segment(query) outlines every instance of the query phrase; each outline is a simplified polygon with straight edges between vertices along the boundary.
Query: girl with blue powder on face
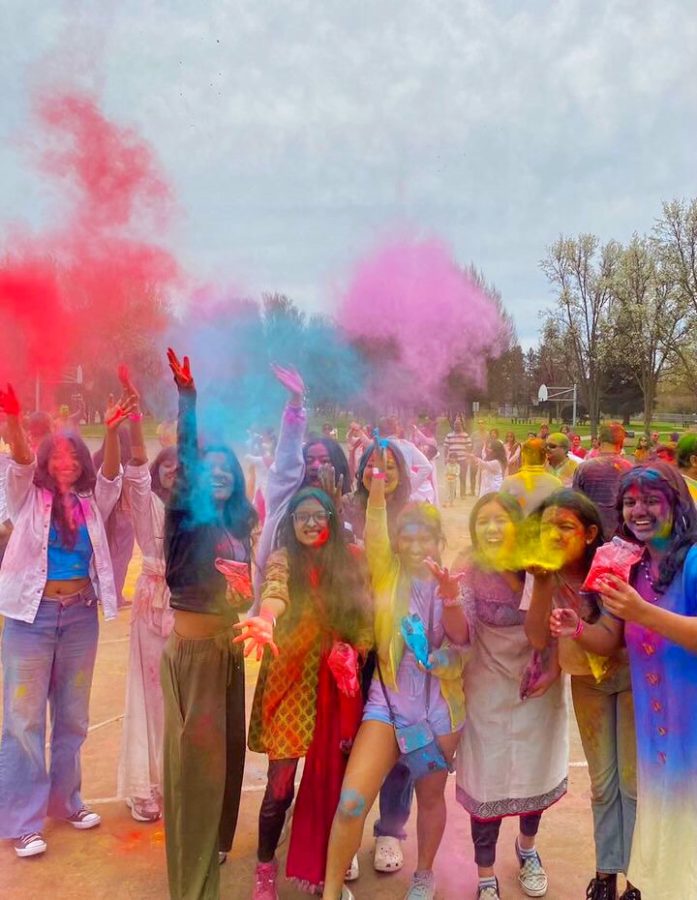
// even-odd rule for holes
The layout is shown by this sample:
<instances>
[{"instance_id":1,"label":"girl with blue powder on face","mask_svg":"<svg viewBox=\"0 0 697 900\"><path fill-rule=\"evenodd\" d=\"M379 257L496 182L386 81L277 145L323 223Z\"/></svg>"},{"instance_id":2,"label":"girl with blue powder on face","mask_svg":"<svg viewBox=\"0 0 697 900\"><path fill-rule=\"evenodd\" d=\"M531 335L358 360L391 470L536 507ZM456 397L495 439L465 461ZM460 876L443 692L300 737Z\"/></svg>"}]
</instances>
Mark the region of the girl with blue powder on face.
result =
<instances>
[{"instance_id":1,"label":"girl with blue powder on face","mask_svg":"<svg viewBox=\"0 0 697 900\"><path fill-rule=\"evenodd\" d=\"M0 742L0 838L15 838L14 852L22 858L42 854L48 848L41 832L46 815L66 820L77 829L90 829L100 824L100 816L86 807L81 798L80 750L87 735L90 692L98 642L97 598L102 602L105 620L116 617L116 594L104 523L118 499L121 490L120 453L116 430L132 411L132 400L126 397L109 413L103 467L95 474L89 452L82 439L72 432L58 432L45 438L34 457L21 426L17 399L9 385L7 392L0 391L0 407L7 415L12 458L7 471L7 504L14 527L0 571L0 613L5 619L2 640L4 695L3 727ZM47 773L45 760L46 704L51 712L51 763Z\"/></svg>"},{"instance_id":2,"label":"girl with blue powder on face","mask_svg":"<svg viewBox=\"0 0 697 900\"><path fill-rule=\"evenodd\" d=\"M349 761L331 834L323 896L329 900L347 900L354 895L344 884L345 871L360 842L365 820L385 778L401 756L412 768L417 798L418 867L406 897L410 900L431 900L435 895L433 863L443 835L446 820L445 783L464 719L464 697L462 687L462 651L459 645L466 640L466 623L461 607L459 583L432 560L439 558L444 538L438 511L429 504L408 505L395 526L394 545L390 544L385 497L385 461L382 453L374 459L366 519L365 544L375 603L375 634L378 662L359 730ZM417 614L429 639L431 651L426 670L403 637L403 618Z\"/></svg>"},{"instance_id":3,"label":"girl with blue powder on face","mask_svg":"<svg viewBox=\"0 0 697 900\"><path fill-rule=\"evenodd\" d=\"M618 496L621 536L644 549L640 562L633 567L628 584L612 574L606 576L601 594L605 615L594 625L585 624L572 609L554 609L549 624L553 635L575 638L583 648L607 656L616 650L624 636L629 655L634 693L638 764L637 813L628 877L633 889L626 897L660 900L697 897L697 716L697 516L686 485L676 468L657 462L636 467L621 478Z\"/></svg>"},{"instance_id":4,"label":"girl with blue powder on face","mask_svg":"<svg viewBox=\"0 0 697 900\"><path fill-rule=\"evenodd\" d=\"M163 650L160 672L164 704L164 769L163 790L169 894L175 900L215 900L219 895L219 865L231 847L237 822L245 758L244 667L241 649L233 643L238 614L251 603L251 536L257 517L246 496L244 476L234 451L222 444L199 448L196 415L196 391L187 356L181 363L172 349L167 356L180 397L177 439L178 469L165 511L165 573L175 625Z\"/></svg>"}]
</instances>

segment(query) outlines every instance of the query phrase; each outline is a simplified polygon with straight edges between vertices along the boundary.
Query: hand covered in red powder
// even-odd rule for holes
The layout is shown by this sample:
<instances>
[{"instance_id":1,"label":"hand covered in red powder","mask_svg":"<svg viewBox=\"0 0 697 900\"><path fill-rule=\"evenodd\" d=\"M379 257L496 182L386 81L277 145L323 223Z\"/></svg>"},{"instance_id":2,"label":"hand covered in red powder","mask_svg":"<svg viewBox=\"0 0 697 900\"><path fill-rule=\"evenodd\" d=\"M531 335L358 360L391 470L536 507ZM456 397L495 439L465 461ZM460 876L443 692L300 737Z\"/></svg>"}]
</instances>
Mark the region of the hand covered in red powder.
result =
<instances>
[{"instance_id":1,"label":"hand covered in red powder","mask_svg":"<svg viewBox=\"0 0 697 900\"><path fill-rule=\"evenodd\" d=\"M440 566L434 559L426 558L424 563L435 579L438 585L438 594L444 599L454 600L458 597L460 590L460 583L465 574L451 575L448 569Z\"/></svg>"},{"instance_id":2,"label":"hand covered in red powder","mask_svg":"<svg viewBox=\"0 0 697 900\"><path fill-rule=\"evenodd\" d=\"M130 395L124 393L117 404L113 404L113 397L110 395L105 418L105 424L108 430L117 429L129 416L137 411L138 405L138 396Z\"/></svg>"},{"instance_id":3,"label":"hand covered in red powder","mask_svg":"<svg viewBox=\"0 0 697 900\"><path fill-rule=\"evenodd\" d=\"M305 391L305 387L303 379L299 372L293 367L285 368L273 363L271 367L273 373L276 378L286 389L291 394L291 398L296 405L301 405Z\"/></svg>"},{"instance_id":4,"label":"hand covered in red powder","mask_svg":"<svg viewBox=\"0 0 697 900\"><path fill-rule=\"evenodd\" d=\"M242 633L233 639L233 643L249 642L244 651L245 658L255 651L257 661L261 660L265 646L269 647L270 651L278 658L279 650L273 639L274 627L275 622L272 616L265 614L263 610L260 615L251 617L233 626Z\"/></svg>"},{"instance_id":5,"label":"hand covered in red powder","mask_svg":"<svg viewBox=\"0 0 697 900\"><path fill-rule=\"evenodd\" d=\"M176 354L172 348L167 348L167 356L169 365L174 377L175 383L180 391L194 391L194 381L191 373L189 357L185 355L181 363Z\"/></svg>"},{"instance_id":6,"label":"hand covered in red powder","mask_svg":"<svg viewBox=\"0 0 697 900\"><path fill-rule=\"evenodd\" d=\"M253 596L252 584L249 564L221 558L215 559L215 567L225 578L236 602L236 605L241 605L251 600Z\"/></svg>"},{"instance_id":7,"label":"hand covered in red powder","mask_svg":"<svg viewBox=\"0 0 697 900\"><path fill-rule=\"evenodd\" d=\"M335 641L327 658L327 663L337 683L339 690L348 697L356 697L360 689L358 678L358 654L356 649L351 645L345 642Z\"/></svg>"},{"instance_id":8,"label":"hand covered in red powder","mask_svg":"<svg viewBox=\"0 0 697 900\"><path fill-rule=\"evenodd\" d=\"M17 397L11 384L7 382L7 390L5 391L0 390L0 410L2 410L9 416L20 416L20 405Z\"/></svg>"}]
</instances>

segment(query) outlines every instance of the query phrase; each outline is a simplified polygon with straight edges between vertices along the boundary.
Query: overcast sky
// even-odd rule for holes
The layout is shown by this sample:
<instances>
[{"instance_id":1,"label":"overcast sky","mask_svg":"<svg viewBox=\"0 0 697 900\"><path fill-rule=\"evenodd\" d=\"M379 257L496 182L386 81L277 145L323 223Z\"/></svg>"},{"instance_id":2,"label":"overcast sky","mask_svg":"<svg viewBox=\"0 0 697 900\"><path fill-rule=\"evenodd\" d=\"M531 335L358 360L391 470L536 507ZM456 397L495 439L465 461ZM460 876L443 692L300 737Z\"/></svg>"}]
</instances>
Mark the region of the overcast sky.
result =
<instances>
[{"instance_id":1,"label":"overcast sky","mask_svg":"<svg viewBox=\"0 0 697 900\"><path fill-rule=\"evenodd\" d=\"M375 241L403 223L446 238L463 264L473 261L500 288L524 346L534 341L550 293L537 263L559 233L590 231L621 240L650 229L664 199L696 196L697 4L694 0L549 0L215 0L130 0L62 3L57 0L5 0L1 7L0 229L22 220L38 224L47 214L46 186L38 182L18 140L27 124L32 89L43 83L81 83L99 91L106 115L135 127L152 143L176 192L181 213L170 243L194 274L242 283L252 290L283 290L308 308L327 308L334 285Z\"/></svg>"}]
</instances>

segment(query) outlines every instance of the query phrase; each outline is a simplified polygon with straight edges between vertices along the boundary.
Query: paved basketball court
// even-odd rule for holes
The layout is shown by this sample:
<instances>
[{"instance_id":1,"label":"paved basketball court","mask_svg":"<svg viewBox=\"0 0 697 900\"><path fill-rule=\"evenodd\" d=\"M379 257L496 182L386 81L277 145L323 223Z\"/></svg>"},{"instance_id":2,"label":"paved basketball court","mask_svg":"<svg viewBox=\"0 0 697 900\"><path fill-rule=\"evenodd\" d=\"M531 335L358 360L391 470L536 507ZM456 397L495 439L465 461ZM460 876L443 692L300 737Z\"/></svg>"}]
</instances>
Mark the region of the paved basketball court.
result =
<instances>
[{"instance_id":1,"label":"paved basketball court","mask_svg":"<svg viewBox=\"0 0 697 900\"><path fill-rule=\"evenodd\" d=\"M42 857L21 860L16 857L9 842L0 843L0 897L4 900L89 900L167 897L163 826L135 823L124 804L115 799L117 765L123 716L130 610L126 609L114 621L102 625L92 696L90 732L83 751L83 796L103 817L99 828L81 833L65 823L49 822L44 832L50 848ZM538 845L550 879L549 900L579 900L594 869L588 777L576 729L572 722L572 744L569 794L544 816ZM233 851L222 870L221 896L230 900L248 900L251 894L255 856L257 816L265 781L265 757L248 752L239 825ZM468 817L454 799L454 780L451 776L447 789L449 815L446 832L436 863L439 900L458 900L476 896L476 871L473 860ZM406 865L398 875L379 876L372 870L372 813L359 856L362 874L353 887L357 900L402 900L415 863L415 825L413 816L405 846ZM517 872L513 844L517 826L509 820L502 829L497 867L503 898L523 897L516 880ZM467 498L453 509L443 510L448 536L447 559L451 559L468 539L467 518L473 499ZM257 663L247 663L247 707L249 711L258 669ZM281 900L297 900L305 896L280 880L279 893ZM140 561L135 557L128 576L131 591Z\"/></svg>"}]
</instances>

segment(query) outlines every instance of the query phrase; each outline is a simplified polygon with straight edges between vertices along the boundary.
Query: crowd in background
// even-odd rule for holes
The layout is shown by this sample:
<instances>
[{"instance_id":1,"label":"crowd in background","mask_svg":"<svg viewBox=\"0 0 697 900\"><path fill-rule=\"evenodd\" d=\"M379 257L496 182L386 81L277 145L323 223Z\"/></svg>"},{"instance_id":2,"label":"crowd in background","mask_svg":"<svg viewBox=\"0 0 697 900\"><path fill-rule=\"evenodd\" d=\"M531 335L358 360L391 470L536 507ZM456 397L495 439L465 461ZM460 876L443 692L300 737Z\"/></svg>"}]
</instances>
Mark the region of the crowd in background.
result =
<instances>
[{"instance_id":1,"label":"crowd in background","mask_svg":"<svg viewBox=\"0 0 697 900\"><path fill-rule=\"evenodd\" d=\"M119 372L123 395L104 415L104 445L91 457L70 414L24 416L12 388L0 392L6 453L0 453L0 595L4 704L0 757L0 833L23 859L46 852L43 824L48 815L86 832L101 820L81 799L80 749L85 739L101 608L106 622L127 604L122 591L136 542L143 558L133 600L118 793L144 827L164 816L169 894L178 900L219 897L219 870L233 846L247 747L268 756L267 785L260 804L254 900L276 900L281 879L276 851L287 835L286 877L304 890L334 900L361 896L357 852L368 812L378 802L373 865L383 874L401 870L408 820L416 800L417 865L406 898L429 900L437 894L433 869L447 820L446 791L453 771L456 799L470 820L480 900L499 900L495 863L501 820L515 815L520 827L513 849L523 895L545 896L555 860L543 864L535 843L548 809L566 794L569 759L568 721L572 704L590 774L596 867L587 884L586 900L697 897L697 726L692 716L697 690L697 434L643 437L629 453L622 425L604 423L589 448L568 426L531 432L523 442L478 420L470 432L458 416L439 447L435 420L405 426L389 415L368 427L352 421L343 447L331 422L309 434L302 376L294 369L273 368L287 399L279 431L253 432L240 459L226 443L203 444L198 431L196 386L189 361L168 353L179 402L177 422L159 428L160 452L149 460L137 390L125 369ZM445 534L440 509L462 503L471 494L468 534L458 535L454 563L444 567ZM252 653L261 663L247 730L244 706L244 658ZM51 718L50 764L44 760L47 703ZM300 759L306 760L296 797L296 773Z\"/></svg>"}]
</instances>

